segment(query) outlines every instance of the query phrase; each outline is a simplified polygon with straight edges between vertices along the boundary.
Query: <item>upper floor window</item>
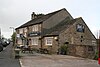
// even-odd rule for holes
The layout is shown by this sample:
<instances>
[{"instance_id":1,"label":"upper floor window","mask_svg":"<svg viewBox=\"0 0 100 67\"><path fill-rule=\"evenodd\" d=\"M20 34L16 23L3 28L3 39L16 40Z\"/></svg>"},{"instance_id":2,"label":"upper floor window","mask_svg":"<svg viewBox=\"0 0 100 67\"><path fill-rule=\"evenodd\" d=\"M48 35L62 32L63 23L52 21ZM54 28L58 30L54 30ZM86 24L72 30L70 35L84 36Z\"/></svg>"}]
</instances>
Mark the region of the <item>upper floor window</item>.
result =
<instances>
[{"instance_id":1,"label":"upper floor window","mask_svg":"<svg viewBox=\"0 0 100 67\"><path fill-rule=\"evenodd\" d=\"M19 29L19 34L22 34L23 32L23 28Z\"/></svg>"},{"instance_id":2,"label":"upper floor window","mask_svg":"<svg viewBox=\"0 0 100 67\"><path fill-rule=\"evenodd\" d=\"M85 30L84 25L80 24L79 24L77 26L77 32L84 32L84 28Z\"/></svg>"},{"instance_id":3,"label":"upper floor window","mask_svg":"<svg viewBox=\"0 0 100 67\"><path fill-rule=\"evenodd\" d=\"M51 37L46 37L45 39L46 45L52 45L53 41L53 38Z\"/></svg>"},{"instance_id":4,"label":"upper floor window","mask_svg":"<svg viewBox=\"0 0 100 67\"><path fill-rule=\"evenodd\" d=\"M25 31L24 36L25 37L27 37L27 33Z\"/></svg>"},{"instance_id":5,"label":"upper floor window","mask_svg":"<svg viewBox=\"0 0 100 67\"><path fill-rule=\"evenodd\" d=\"M38 31L38 25L35 25L32 27L32 31Z\"/></svg>"},{"instance_id":6,"label":"upper floor window","mask_svg":"<svg viewBox=\"0 0 100 67\"><path fill-rule=\"evenodd\" d=\"M27 32L27 28L24 28L24 32Z\"/></svg>"}]
</instances>

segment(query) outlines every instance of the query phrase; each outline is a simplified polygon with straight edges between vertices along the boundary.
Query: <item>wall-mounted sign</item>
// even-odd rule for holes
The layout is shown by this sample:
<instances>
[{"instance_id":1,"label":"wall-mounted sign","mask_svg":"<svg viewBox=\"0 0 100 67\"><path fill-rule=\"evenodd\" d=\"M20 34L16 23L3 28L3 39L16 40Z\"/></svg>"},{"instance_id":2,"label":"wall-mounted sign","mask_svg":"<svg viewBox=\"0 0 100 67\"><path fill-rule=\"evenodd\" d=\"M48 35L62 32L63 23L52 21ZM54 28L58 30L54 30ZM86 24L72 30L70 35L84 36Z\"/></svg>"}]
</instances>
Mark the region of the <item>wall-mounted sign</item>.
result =
<instances>
[{"instance_id":1,"label":"wall-mounted sign","mask_svg":"<svg viewBox=\"0 0 100 67\"><path fill-rule=\"evenodd\" d=\"M20 34L17 34L16 37L19 38L20 38Z\"/></svg>"},{"instance_id":2,"label":"wall-mounted sign","mask_svg":"<svg viewBox=\"0 0 100 67\"><path fill-rule=\"evenodd\" d=\"M85 27L83 27L85 26L81 24L77 24L77 32L84 32Z\"/></svg>"},{"instance_id":3,"label":"wall-mounted sign","mask_svg":"<svg viewBox=\"0 0 100 67\"><path fill-rule=\"evenodd\" d=\"M30 37L35 36L39 36L40 34L40 32L32 32L27 35Z\"/></svg>"}]
</instances>

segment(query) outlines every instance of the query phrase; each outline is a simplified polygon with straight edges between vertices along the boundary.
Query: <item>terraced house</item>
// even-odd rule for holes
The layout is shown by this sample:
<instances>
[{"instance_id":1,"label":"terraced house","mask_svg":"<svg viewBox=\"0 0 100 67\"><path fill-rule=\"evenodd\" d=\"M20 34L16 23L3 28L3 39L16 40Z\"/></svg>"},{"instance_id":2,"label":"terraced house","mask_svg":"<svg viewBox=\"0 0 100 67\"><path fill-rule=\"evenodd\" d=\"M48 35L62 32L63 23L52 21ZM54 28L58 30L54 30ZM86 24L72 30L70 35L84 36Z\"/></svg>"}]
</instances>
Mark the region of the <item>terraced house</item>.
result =
<instances>
[{"instance_id":1,"label":"terraced house","mask_svg":"<svg viewBox=\"0 0 100 67\"><path fill-rule=\"evenodd\" d=\"M62 9L51 13L45 14L36 14L33 12L31 16L31 20L20 26L21 27L16 28L17 36L17 40L16 38L17 44L18 45L27 45L31 46L31 47L39 50L41 49L45 49L53 54L61 53L64 52L60 50L61 46L63 45L67 46L67 54L70 55L85 57L93 58L95 54L97 45L96 43L96 39L95 37L90 30L82 18L83 17L75 18L75 20L65 8Z\"/></svg>"}]
</instances>

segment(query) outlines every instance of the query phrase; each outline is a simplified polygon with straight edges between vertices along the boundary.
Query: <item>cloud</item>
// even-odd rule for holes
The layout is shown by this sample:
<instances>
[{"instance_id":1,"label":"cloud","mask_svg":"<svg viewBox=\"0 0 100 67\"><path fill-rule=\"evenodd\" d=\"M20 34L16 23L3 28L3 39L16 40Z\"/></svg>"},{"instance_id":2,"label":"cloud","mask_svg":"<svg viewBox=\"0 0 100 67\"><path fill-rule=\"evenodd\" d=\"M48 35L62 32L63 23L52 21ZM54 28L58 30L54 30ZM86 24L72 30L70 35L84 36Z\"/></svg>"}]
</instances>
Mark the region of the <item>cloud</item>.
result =
<instances>
[{"instance_id":1,"label":"cloud","mask_svg":"<svg viewBox=\"0 0 100 67\"><path fill-rule=\"evenodd\" d=\"M96 30L99 26L100 28L99 24L99 20L100 14L99 16L100 9L97 9L100 7L99 2L100 4L100 0L0 0L0 28L2 28L2 33L8 37L7 33L8 34L11 35L10 31L11 33L12 31L8 28L11 27L15 27L15 28L23 24L31 19L31 13L33 12L40 13L44 13L44 14L52 12L58 10L62 8L66 8L71 14L74 18L81 16L82 16L85 21L88 25L89 27L92 31L94 30L93 27L97 27L94 29ZM95 23L95 26L94 25Z\"/></svg>"}]
</instances>

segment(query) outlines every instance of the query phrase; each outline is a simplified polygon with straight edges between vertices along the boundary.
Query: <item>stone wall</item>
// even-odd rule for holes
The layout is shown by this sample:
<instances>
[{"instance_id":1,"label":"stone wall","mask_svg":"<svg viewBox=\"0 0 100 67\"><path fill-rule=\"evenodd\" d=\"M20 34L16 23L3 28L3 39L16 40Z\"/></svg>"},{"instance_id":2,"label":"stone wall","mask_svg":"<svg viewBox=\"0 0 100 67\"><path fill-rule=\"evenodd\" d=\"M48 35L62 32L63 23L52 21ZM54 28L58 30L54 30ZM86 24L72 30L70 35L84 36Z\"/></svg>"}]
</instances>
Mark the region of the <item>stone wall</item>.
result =
<instances>
[{"instance_id":1,"label":"stone wall","mask_svg":"<svg viewBox=\"0 0 100 67\"><path fill-rule=\"evenodd\" d=\"M45 44L46 40L45 42L45 36L42 40L42 47L43 49L47 49L48 50L50 54L57 54L58 50L58 45L59 47L58 42L56 39L55 40L53 36L53 41L52 45L47 45Z\"/></svg>"},{"instance_id":2,"label":"stone wall","mask_svg":"<svg viewBox=\"0 0 100 67\"><path fill-rule=\"evenodd\" d=\"M94 57L96 50L95 52L96 48L97 44L96 45L96 40L94 36L88 27L82 19L81 17L78 21L77 21L67 29L62 31L60 35L59 36L59 44L60 46L64 44L66 42L70 43L69 44L69 50L68 54L77 56L86 57L93 58L93 55ZM76 27L77 24L81 24L85 26L85 31L83 32L77 32ZM93 51L88 51L88 46L89 46L93 47Z\"/></svg>"}]
</instances>

